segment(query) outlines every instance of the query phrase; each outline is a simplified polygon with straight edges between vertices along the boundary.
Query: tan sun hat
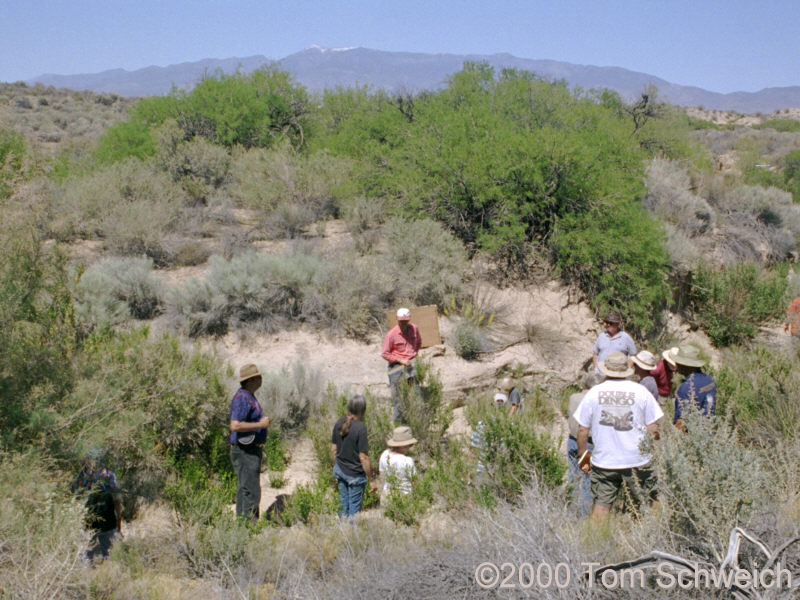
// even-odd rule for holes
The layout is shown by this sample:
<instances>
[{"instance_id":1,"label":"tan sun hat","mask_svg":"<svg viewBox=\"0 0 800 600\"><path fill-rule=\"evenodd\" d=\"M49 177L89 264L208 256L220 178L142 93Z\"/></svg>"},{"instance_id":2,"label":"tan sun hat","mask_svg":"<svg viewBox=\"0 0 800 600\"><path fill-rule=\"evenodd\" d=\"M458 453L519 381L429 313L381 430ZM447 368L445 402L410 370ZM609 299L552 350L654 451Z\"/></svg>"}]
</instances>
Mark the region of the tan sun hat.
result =
<instances>
[{"instance_id":1,"label":"tan sun hat","mask_svg":"<svg viewBox=\"0 0 800 600\"><path fill-rule=\"evenodd\" d=\"M644 370L648 371L652 371L656 369L656 361L654 356L650 351L642 350L633 357L631 358L632 362Z\"/></svg>"},{"instance_id":2,"label":"tan sun hat","mask_svg":"<svg viewBox=\"0 0 800 600\"><path fill-rule=\"evenodd\" d=\"M662 352L662 356L667 363L674 369L677 367L674 357L679 351L679 347L673 347L669 349Z\"/></svg>"},{"instance_id":3,"label":"tan sun hat","mask_svg":"<svg viewBox=\"0 0 800 600\"><path fill-rule=\"evenodd\" d=\"M392 447L400 447L409 446L417 443L417 439L413 437L410 427L406 426L399 426L394 429L392 437L387 442L387 446Z\"/></svg>"},{"instance_id":4,"label":"tan sun hat","mask_svg":"<svg viewBox=\"0 0 800 600\"><path fill-rule=\"evenodd\" d=\"M690 345L685 345L679 347L676 353L671 356L677 364L692 367L703 367L706 363L700 356L700 350L696 346Z\"/></svg>"},{"instance_id":5,"label":"tan sun hat","mask_svg":"<svg viewBox=\"0 0 800 600\"><path fill-rule=\"evenodd\" d=\"M250 363L242 366L240 370L239 379L240 383L248 379L259 376L263 376L255 364Z\"/></svg>"},{"instance_id":6,"label":"tan sun hat","mask_svg":"<svg viewBox=\"0 0 800 600\"><path fill-rule=\"evenodd\" d=\"M509 377L503 377L498 383L499 389L504 390L509 390L514 387L512 379Z\"/></svg>"},{"instance_id":7,"label":"tan sun hat","mask_svg":"<svg viewBox=\"0 0 800 600\"><path fill-rule=\"evenodd\" d=\"M628 357L624 353L615 351L608 354L605 360L598 364L598 369L604 374L609 377L616 378L625 378L629 376L634 372L633 368L629 366Z\"/></svg>"}]
</instances>

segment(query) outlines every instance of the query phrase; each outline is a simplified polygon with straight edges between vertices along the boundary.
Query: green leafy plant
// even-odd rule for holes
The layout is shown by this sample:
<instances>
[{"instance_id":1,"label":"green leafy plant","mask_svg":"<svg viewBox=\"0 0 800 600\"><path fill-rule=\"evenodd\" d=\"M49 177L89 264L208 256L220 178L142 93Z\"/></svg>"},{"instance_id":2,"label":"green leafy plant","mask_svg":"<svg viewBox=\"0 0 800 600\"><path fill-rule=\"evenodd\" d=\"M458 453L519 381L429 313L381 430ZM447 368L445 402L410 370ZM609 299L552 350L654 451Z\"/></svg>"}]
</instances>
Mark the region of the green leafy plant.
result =
<instances>
[{"instance_id":1,"label":"green leafy plant","mask_svg":"<svg viewBox=\"0 0 800 600\"><path fill-rule=\"evenodd\" d=\"M716 271L701 266L697 271L694 280L691 305L695 319L704 329L716 346L726 346L741 343L752 338L756 334L757 326L768 320L778 318L783 313L787 266L781 266L765 273L752 264L739 264Z\"/></svg>"}]
</instances>

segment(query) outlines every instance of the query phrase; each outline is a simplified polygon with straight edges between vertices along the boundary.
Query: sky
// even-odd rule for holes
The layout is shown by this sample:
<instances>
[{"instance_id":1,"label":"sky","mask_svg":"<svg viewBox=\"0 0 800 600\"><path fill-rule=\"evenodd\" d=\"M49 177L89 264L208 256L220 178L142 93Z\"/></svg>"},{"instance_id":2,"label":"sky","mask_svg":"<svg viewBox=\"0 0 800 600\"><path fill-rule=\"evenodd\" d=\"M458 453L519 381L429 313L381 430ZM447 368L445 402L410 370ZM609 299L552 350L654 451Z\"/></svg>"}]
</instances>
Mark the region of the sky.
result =
<instances>
[{"instance_id":1,"label":"sky","mask_svg":"<svg viewBox=\"0 0 800 600\"><path fill-rule=\"evenodd\" d=\"M672 83L697 86L714 92L757 91L766 87L800 86L800 1L791 0L287 0L0 0L0 81L27 80L42 74L94 73L115 68L134 70L153 65L161 66L204 59L261 55L277 60L314 44L329 47L360 46L380 50L430 53L489 54L505 52L528 59L549 59L585 65L616 66L657 76Z\"/></svg>"}]
</instances>

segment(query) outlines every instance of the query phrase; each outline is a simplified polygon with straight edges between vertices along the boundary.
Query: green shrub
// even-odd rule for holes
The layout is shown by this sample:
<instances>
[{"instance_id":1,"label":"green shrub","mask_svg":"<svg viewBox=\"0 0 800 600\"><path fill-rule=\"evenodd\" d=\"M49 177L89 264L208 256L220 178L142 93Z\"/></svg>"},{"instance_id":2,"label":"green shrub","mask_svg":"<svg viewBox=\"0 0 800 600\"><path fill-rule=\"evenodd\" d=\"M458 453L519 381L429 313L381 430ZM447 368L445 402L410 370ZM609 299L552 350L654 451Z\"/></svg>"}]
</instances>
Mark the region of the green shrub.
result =
<instances>
[{"instance_id":1,"label":"green shrub","mask_svg":"<svg viewBox=\"0 0 800 600\"><path fill-rule=\"evenodd\" d=\"M172 461L174 475L164 487L164 497L190 522L202 525L214 525L229 509L229 505L235 500L236 480L234 473L229 469L217 472L206 461L188 456Z\"/></svg>"},{"instance_id":2,"label":"green shrub","mask_svg":"<svg viewBox=\"0 0 800 600\"><path fill-rule=\"evenodd\" d=\"M0 360L0 448L16 448L19 441L26 447L37 446L42 439L47 439L54 425L57 411L72 388L75 378L73 360L79 347L79 336L75 324L74 308L64 256L54 249L45 249L35 229L9 211L0 211L0 326L4 332Z\"/></svg>"},{"instance_id":3,"label":"green shrub","mask_svg":"<svg viewBox=\"0 0 800 600\"><path fill-rule=\"evenodd\" d=\"M145 326L125 333L102 332L89 339L76 366L79 383L63 402L57 436L51 436L49 442L55 446L60 442L77 455L81 445L97 443L105 447L117 470L117 474L130 492L149 498L158 497L174 466L189 457L201 462L209 474L230 472L227 412L229 399L223 381L225 374L216 359L197 350L185 350L176 337L166 334L150 336ZM109 415L119 416L110 420Z\"/></svg>"},{"instance_id":4,"label":"green shrub","mask_svg":"<svg viewBox=\"0 0 800 600\"><path fill-rule=\"evenodd\" d=\"M771 319L778 319L783 314L787 267L782 266L771 271L762 271L752 264L738 264L718 271L702 266L696 271L692 291L691 307L695 321L702 327L717 347L739 344L752 338L761 324Z\"/></svg>"},{"instance_id":5,"label":"green shrub","mask_svg":"<svg viewBox=\"0 0 800 600\"><path fill-rule=\"evenodd\" d=\"M411 429L418 442L416 446L418 452L428 455L435 455L452 420L452 412L450 407L443 397L443 386L438 374L433 372L431 364L419 357L416 361L416 378L412 380L406 380L402 378L398 390L398 402L406 423ZM391 429L380 443L381 451L385 446L385 441L389 436Z\"/></svg>"},{"instance_id":6,"label":"green shrub","mask_svg":"<svg viewBox=\"0 0 800 600\"><path fill-rule=\"evenodd\" d=\"M411 478L412 488L411 493L406 494L395 489L382 497L381 501L385 516L395 522L408 526L416 526L432 505L434 499L430 481L419 474ZM386 480L391 484L392 475L390 474Z\"/></svg>"},{"instance_id":7,"label":"green shrub","mask_svg":"<svg viewBox=\"0 0 800 600\"><path fill-rule=\"evenodd\" d=\"M475 450L477 459L484 465L487 478L486 488L493 496L510 501L518 499L525 485L534 477L547 487L554 489L560 485L566 469L566 464L555 443L550 437L539 432L534 411L526 410L509 419L507 412L485 403L474 406L467 414L471 426L480 433L481 447Z\"/></svg>"},{"instance_id":8,"label":"green shrub","mask_svg":"<svg viewBox=\"0 0 800 600\"><path fill-rule=\"evenodd\" d=\"M76 314L88 323L96 327L117 324L130 317L138 319L150 319L160 312L161 304L161 291L159 282L152 276L152 260L147 258L112 258L104 259L84 272L77 284Z\"/></svg>"},{"instance_id":9,"label":"green shrub","mask_svg":"<svg viewBox=\"0 0 800 600\"><path fill-rule=\"evenodd\" d=\"M788 118L772 118L760 123L753 125L753 128L758 129L773 129L780 132L800 132L800 120Z\"/></svg>"},{"instance_id":10,"label":"green shrub","mask_svg":"<svg viewBox=\"0 0 800 600\"><path fill-rule=\"evenodd\" d=\"M625 316L627 330L639 333L651 331L654 327L654 312L665 305L668 291L666 280L667 254L660 244L663 234L658 225L648 217L641 205L632 202L599 210L594 210L578 216L564 218L553 236L553 259L563 279L580 287L596 312L603 313L612 308Z\"/></svg>"},{"instance_id":11,"label":"green shrub","mask_svg":"<svg viewBox=\"0 0 800 600\"><path fill-rule=\"evenodd\" d=\"M149 97L139 101L133 110L130 120L116 125L107 130L100 142L96 155L99 162L106 164L130 157L144 158L155 154L156 144L152 130L171 118L178 124L186 141L201 136L213 143L228 147L239 145L246 147L268 147L287 140L297 147L303 146L308 121L307 94L291 78L289 74L268 65L248 74L240 73L226 75L219 72L204 78L189 92L175 90L167 97Z\"/></svg>"},{"instance_id":12,"label":"green shrub","mask_svg":"<svg viewBox=\"0 0 800 600\"><path fill-rule=\"evenodd\" d=\"M117 124L106 131L99 141L98 146L94 154L95 158L99 164L107 165L130 158L145 159L155 154L156 148L156 143L147 123L135 118Z\"/></svg>"},{"instance_id":13,"label":"green shrub","mask_svg":"<svg viewBox=\"0 0 800 600\"><path fill-rule=\"evenodd\" d=\"M264 450L264 456L266 465L269 470L276 471L281 471L285 470L286 464L286 458L281 436L279 428L273 427L271 422Z\"/></svg>"},{"instance_id":14,"label":"green shrub","mask_svg":"<svg viewBox=\"0 0 800 600\"><path fill-rule=\"evenodd\" d=\"M14 182L20 178L24 162L27 153L23 136L5 129L0 129L0 200L4 200L10 196Z\"/></svg>"},{"instance_id":15,"label":"green shrub","mask_svg":"<svg viewBox=\"0 0 800 600\"><path fill-rule=\"evenodd\" d=\"M338 504L338 498L333 495L331 487L321 478L315 483L308 486L300 485L290 497L280 517L284 525L289 526L299 522L306 523L322 515L335 514Z\"/></svg>"},{"instance_id":16,"label":"green shrub","mask_svg":"<svg viewBox=\"0 0 800 600\"><path fill-rule=\"evenodd\" d=\"M429 461L423 476L423 482L430 490L436 500L441 502L446 509L456 509L465 508L474 498L474 490L470 485L470 481L474 478L475 466L469 459L464 439L449 439L439 449L434 459Z\"/></svg>"}]
</instances>

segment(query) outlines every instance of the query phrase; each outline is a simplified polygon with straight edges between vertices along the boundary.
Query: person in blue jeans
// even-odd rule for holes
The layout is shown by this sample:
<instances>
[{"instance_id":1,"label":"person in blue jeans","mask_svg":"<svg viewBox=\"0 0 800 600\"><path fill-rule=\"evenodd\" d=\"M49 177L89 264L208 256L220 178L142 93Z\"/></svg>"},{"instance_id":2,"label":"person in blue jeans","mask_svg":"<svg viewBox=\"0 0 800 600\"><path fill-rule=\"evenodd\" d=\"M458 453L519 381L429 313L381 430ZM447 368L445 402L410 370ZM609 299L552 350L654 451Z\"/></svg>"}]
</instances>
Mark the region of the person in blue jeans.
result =
<instances>
[{"instance_id":1,"label":"person in blue jeans","mask_svg":"<svg viewBox=\"0 0 800 600\"><path fill-rule=\"evenodd\" d=\"M331 452L334 463L333 474L338 483L340 497L339 516L351 517L361 510L364 492L369 481L371 493L377 492L377 485L373 477L369 453L367 430L362 421L366 410L366 399L359 394L348 400L347 415L340 418L333 427L331 439Z\"/></svg>"},{"instance_id":2,"label":"person in blue jeans","mask_svg":"<svg viewBox=\"0 0 800 600\"><path fill-rule=\"evenodd\" d=\"M578 424L573 415L577 410L582 399L591 388L603 382L605 378L602 374L591 371L582 376L582 391L571 395L569 399L568 412L568 422L569 436L567 441L568 473L568 484L571 491L572 502L580 516L588 516L592 507L592 500L590 490L590 475L584 473L578 465L579 457L577 453L578 446L577 441ZM593 450L593 444L590 436L587 445L587 450Z\"/></svg>"}]
</instances>

